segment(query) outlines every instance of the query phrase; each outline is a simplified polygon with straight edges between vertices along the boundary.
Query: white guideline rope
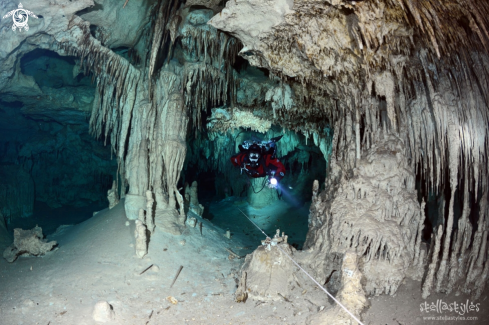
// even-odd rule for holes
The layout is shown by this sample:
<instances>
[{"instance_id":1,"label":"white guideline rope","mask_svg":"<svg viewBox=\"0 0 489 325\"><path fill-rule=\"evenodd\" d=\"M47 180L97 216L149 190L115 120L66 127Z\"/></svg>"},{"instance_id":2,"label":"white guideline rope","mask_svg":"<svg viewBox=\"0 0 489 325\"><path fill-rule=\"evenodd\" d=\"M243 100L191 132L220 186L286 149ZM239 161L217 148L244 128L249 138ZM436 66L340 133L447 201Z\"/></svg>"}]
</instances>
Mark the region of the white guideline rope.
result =
<instances>
[{"instance_id":1,"label":"white guideline rope","mask_svg":"<svg viewBox=\"0 0 489 325\"><path fill-rule=\"evenodd\" d=\"M276 247L280 249L297 267L301 270L319 287L330 297L343 309L357 322L361 325L364 325L361 321L333 296L320 284L306 271L287 253L278 245ZM254 226L258 229L268 238L270 237L256 224L244 213L241 209L237 208Z\"/></svg>"}]
</instances>

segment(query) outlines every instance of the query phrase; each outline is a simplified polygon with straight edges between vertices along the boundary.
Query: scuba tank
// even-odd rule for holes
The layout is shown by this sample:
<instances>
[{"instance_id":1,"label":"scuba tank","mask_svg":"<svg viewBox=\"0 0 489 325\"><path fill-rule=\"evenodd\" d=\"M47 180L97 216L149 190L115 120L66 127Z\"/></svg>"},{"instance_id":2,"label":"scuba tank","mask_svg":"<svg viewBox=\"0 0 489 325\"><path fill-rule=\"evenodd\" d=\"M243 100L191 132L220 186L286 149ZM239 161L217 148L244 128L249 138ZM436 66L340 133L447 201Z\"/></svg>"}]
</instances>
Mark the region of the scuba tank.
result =
<instances>
[{"instance_id":1,"label":"scuba tank","mask_svg":"<svg viewBox=\"0 0 489 325\"><path fill-rule=\"evenodd\" d=\"M243 141L243 144L238 145L240 152L244 152L249 150L250 147L254 145L258 145L261 149L261 153L262 155L266 154L270 154L272 156L272 160L276 158L276 143L284 136L282 135L271 139L267 141L265 140L260 142L256 141L248 140Z\"/></svg>"},{"instance_id":2,"label":"scuba tank","mask_svg":"<svg viewBox=\"0 0 489 325\"><path fill-rule=\"evenodd\" d=\"M271 139L270 140L267 145L268 147L269 148L267 153L271 154L272 159L275 159L276 157L276 148L277 150L276 143L284 136L282 135Z\"/></svg>"}]
</instances>

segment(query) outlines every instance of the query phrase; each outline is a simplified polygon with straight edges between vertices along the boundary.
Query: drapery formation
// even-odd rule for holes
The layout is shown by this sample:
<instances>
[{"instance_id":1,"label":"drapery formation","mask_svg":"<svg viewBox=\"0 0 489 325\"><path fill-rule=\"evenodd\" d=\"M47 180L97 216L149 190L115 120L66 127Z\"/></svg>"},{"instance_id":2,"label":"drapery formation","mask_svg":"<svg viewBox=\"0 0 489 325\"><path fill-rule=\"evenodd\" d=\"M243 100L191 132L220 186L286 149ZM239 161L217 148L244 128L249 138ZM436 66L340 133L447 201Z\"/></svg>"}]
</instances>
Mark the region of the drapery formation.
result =
<instances>
[{"instance_id":1,"label":"drapery formation","mask_svg":"<svg viewBox=\"0 0 489 325\"><path fill-rule=\"evenodd\" d=\"M160 0L154 6L152 22L142 33L146 40L146 48L150 48L147 54L142 55L140 64L134 65L128 60L105 47L90 34L89 24L75 15L68 31L71 37L57 37L57 51L64 55L79 56L85 73L93 73L97 88L90 123L90 129L93 135L109 142L118 160L122 193L125 197L126 215L131 219L138 219L139 209L146 209L146 191L151 190L156 197L157 211L178 209L177 215L168 211L167 215L182 225L184 220L183 199L177 188L186 155L186 140L189 124L197 131L201 125L201 111L206 111L210 105L222 105L234 98L237 86L235 73L232 67L236 54L240 49L236 40L204 24L209 17L209 13L194 12L183 9L179 0ZM176 50L181 60L171 60Z\"/></svg>"}]
</instances>

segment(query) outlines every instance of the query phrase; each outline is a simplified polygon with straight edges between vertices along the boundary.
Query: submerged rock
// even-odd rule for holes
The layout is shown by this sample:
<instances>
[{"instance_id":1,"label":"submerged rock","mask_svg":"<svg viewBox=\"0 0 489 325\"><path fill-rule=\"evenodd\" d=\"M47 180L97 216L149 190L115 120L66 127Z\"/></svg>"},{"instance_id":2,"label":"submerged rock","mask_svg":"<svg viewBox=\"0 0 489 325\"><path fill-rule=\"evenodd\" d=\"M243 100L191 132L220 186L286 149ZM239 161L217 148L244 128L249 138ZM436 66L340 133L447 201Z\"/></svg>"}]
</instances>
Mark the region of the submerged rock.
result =
<instances>
[{"instance_id":1,"label":"submerged rock","mask_svg":"<svg viewBox=\"0 0 489 325\"><path fill-rule=\"evenodd\" d=\"M53 241L47 242L43 237L42 228L37 226L30 230L25 230L18 228L14 229L14 243L4 250L3 256L7 261L11 263L15 261L19 255L29 256L38 256L43 255L50 251L57 245L57 241Z\"/></svg>"}]
</instances>

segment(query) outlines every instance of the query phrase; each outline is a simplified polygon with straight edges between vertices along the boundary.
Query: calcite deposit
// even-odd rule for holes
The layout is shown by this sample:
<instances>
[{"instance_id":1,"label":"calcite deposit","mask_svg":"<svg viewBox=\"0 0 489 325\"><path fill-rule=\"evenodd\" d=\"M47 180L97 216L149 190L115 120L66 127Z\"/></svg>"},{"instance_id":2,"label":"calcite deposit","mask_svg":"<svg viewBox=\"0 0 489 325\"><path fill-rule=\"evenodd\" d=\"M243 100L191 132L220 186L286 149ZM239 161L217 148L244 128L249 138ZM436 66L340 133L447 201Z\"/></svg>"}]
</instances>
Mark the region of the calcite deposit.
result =
<instances>
[{"instance_id":1,"label":"calcite deposit","mask_svg":"<svg viewBox=\"0 0 489 325\"><path fill-rule=\"evenodd\" d=\"M236 297L237 301L244 301L248 298L264 301L277 301L282 300L290 294L291 287L295 280L295 267L293 263L287 255L293 256L295 249L289 245L284 237L277 235L268 242L260 246L251 254L247 255L241 270L242 274Z\"/></svg>"},{"instance_id":2,"label":"calcite deposit","mask_svg":"<svg viewBox=\"0 0 489 325\"><path fill-rule=\"evenodd\" d=\"M415 184L415 176L409 168L405 156L405 145L401 139L392 134L379 134L374 146L363 152L361 159L356 159L355 150L350 150L340 158L334 156L331 165L331 176L328 181L326 191L320 194L314 194L309 223L310 227L306 244L315 258L314 263L319 275L325 279L337 266L337 255L342 256L345 252L353 249L362 260L360 268L366 279L365 289L367 293L377 295L383 293L394 294L410 268L415 269L423 268L423 260L419 258L424 216L416 197ZM320 245L328 245L331 255L319 259L317 254L323 254ZM351 173L344 170L350 163ZM356 143L350 138L350 147ZM320 236L326 240L317 240Z\"/></svg>"}]
</instances>

